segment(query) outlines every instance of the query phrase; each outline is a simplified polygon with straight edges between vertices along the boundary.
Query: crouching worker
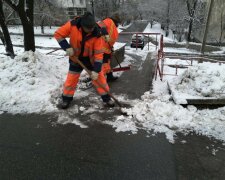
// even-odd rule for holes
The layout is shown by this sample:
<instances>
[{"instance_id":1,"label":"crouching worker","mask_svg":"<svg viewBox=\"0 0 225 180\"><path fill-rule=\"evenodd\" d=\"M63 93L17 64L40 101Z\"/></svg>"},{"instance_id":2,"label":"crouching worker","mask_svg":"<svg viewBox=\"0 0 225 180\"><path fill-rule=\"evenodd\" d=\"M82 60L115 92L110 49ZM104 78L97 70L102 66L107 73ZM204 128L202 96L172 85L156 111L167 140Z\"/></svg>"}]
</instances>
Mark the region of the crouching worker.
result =
<instances>
[{"instance_id":1,"label":"crouching worker","mask_svg":"<svg viewBox=\"0 0 225 180\"><path fill-rule=\"evenodd\" d=\"M58 107L64 109L68 108L73 98L80 75L83 69L76 61L77 57L91 72L91 76L92 82L103 101L106 106L113 107L114 103L111 98L105 90L98 85L98 83L105 87L106 90L109 91L109 87L107 83L103 73L101 70L103 58L102 40L100 30L96 24L95 20L93 16L89 11L82 16L74 19L68 22L64 25L57 29L54 35L59 44L69 57L69 69L66 80L64 84L62 98L62 103L59 104ZM64 38L70 37L70 43Z\"/></svg>"},{"instance_id":2,"label":"crouching worker","mask_svg":"<svg viewBox=\"0 0 225 180\"><path fill-rule=\"evenodd\" d=\"M99 22L98 23L101 28L102 36L104 40L103 45L104 52L103 63L103 72L107 77L107 82L115 81L118 77L113 76L112 70L110 64L110 63L112 56L113 50L113 46L117 40L119 35L117 28L119 23L121 23L121 19L120 18L118 13L112 15L112 16L105 19Z\"/></svg>"}]
</instances>

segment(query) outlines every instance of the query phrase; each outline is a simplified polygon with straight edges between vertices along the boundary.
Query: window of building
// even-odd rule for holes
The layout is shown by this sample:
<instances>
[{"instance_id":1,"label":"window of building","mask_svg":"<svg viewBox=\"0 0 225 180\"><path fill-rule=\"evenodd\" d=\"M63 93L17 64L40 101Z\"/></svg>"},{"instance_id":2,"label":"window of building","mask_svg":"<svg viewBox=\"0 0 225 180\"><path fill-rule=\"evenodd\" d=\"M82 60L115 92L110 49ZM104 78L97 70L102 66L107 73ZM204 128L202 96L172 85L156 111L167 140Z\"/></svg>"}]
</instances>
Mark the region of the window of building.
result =
<instances>
[{"instance_id":1,"label":"window of building","mask_svg":"<svg viewBox=\"0 0 225 180\"><path fill-rule=\"evenodd\" d=\"M77 14L78 15L82 15L83 13L83 9L81 8L76 8Z\"/></svg>"}]
</instances>

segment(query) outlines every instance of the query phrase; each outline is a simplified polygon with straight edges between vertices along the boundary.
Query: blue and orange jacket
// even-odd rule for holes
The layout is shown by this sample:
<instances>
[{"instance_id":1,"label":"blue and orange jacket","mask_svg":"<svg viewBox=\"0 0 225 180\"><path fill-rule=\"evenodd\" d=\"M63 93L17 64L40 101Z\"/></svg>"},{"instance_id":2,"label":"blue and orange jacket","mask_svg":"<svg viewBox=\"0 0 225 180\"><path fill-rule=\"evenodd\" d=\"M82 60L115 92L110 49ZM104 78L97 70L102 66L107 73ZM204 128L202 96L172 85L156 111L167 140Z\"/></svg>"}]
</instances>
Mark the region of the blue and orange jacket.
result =
<instances>
[{"instance_id":1,"label":"blue and orange jacket","mask_svg":"<svg viewBox=\"0 0 225 180\"><path fill-rule=\"evenodd\" d=\"M74 55L69 58L73 61L77 61L74 59L78 58L81 60L82 57L86 58L88 57L94 68L94 71L99 72L101 71L101 67L103 59L103 52L104 54L103 45L103 40L100 36L98 26L95 27L93 32L85 35L85 38L82 36L84 33L80 25L80 19L78 16L77 18L70 21L69 21L65 24L59 28L58 28L54 34L55 39L56 39L63 50L65 50L68 48L72 47L74 51ZM69 44L66 39L67 38L69 38ZM82 48L82 43L84 44L83 47L83 51ZM84 40L86 37L87 41L86 39L84 43ZM87 38L90 37L91 35L91 38Z\"/></svg>"}]
</instances>

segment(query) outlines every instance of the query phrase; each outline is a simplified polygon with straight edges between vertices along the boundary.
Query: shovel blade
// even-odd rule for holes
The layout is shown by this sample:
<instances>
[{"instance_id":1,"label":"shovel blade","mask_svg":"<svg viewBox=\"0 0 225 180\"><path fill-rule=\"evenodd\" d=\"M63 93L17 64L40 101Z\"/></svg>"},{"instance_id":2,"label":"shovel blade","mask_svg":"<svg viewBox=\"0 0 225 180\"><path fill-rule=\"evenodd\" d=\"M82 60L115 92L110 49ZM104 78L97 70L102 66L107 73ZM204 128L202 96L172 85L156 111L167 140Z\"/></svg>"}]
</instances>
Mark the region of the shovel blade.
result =
<instances>
[{"instance_id":1,"label":"shovel blade","mask_svg":"<svg viewBox=\"0 0 225 180\"><path fill-rule=\"evenodd\" d=\"M122 71L127 71L131 69L131 67L129 66L124 66L126 67L113 68L112 70L113 72Z\"/></svg>"}]
</instances>

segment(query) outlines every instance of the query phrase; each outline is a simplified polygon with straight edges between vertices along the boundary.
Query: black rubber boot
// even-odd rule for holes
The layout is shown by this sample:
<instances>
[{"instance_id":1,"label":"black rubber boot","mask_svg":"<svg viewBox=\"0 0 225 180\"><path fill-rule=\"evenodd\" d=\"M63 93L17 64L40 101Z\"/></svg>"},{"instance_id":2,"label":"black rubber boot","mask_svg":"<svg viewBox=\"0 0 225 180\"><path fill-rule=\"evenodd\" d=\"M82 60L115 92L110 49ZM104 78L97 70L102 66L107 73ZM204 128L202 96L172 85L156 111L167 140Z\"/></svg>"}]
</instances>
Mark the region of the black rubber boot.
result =
<instances>
[{"instance_id":1,"label":"black rubber boot","mask_svg":"<svg viewBox=\"0 0 225 180\"><path fill-rule=\"evenodd\" d=\"M107 82L111 82L117 80L119 78L112 75L114 74L111 72L106 74L107 76Z\"/></svg>"},{"instance_id":2,"label":"black rubber boot","mask_svg":"<svg viewBox=\"0 0 225 180\"><path fill-rule=\"evenodd\" d=\"M73 97L69 97L65 96L62 94L62 99L57 106L59 109L67 109L70 105L70 104L73 99Z\"/></svg>"},{"instance_id":3,"label":"black rubber boot","mask_svg":"<svg viewBox=\"0 0 225 180\"><path fill-rule=\"evenodd\" d=\"M107 107L114 107L115 105L115 104L111 99L107 102L104 102L104 105Z\"/></svg>"},{"instance_id":4,"label":"black rubber boot","mask_svg":"<svg viewBox=\"0 0 225 180\"><path fill-rule=\"evenodd\" d=\"M104 105L104 106L109 107L114 107L115 105L115 104L111 99L111 98L107 93L106 95L102 95L101 97L103 101Z\"/></svg>"},{"instance_id":5,"label":"black rubber boot","mask_svg":"<svg viewBox=\"0 0 225 180\"><path fill-rule=\"evenodd\" d=\"M67 109L70 105L71 101L63 101L61 102L56 106L60 109Z\"/></svg>"}]
</instances>

